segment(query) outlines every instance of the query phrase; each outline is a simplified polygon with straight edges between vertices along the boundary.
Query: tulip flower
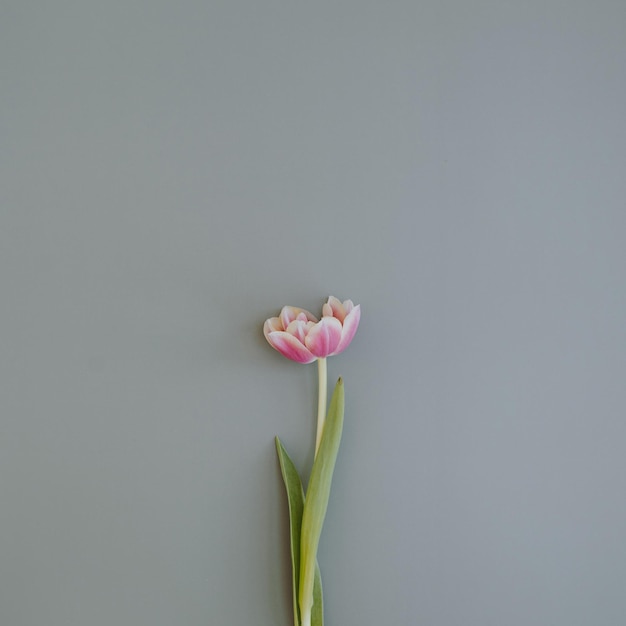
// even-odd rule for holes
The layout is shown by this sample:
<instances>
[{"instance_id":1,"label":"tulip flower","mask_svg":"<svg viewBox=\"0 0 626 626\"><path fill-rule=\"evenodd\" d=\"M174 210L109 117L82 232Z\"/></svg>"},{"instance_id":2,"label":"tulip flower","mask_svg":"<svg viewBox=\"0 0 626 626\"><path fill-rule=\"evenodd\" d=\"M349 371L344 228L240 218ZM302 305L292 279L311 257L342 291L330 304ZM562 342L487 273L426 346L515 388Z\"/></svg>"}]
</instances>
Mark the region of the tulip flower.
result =
<instances>
[{"instance_id":1,"label":"tulip flower","mask_svg":"<svg viewBox=\"0 0 626 626\"><path fill-rule=\"evenodd\" d=\"M323 317L318 321L316 317L306 310L290 306L283 307L279 317L272 317L264 323L264 334L268 342L285 357L300 363L310 363L318 359L338 354L344 351L353 339L360 320L360 305L355 306L350 299L342 303L332 295L323 306Z\"/></svg>"},{"instance_id":2,"label":"tulip flower","mask_svg":"<svg viewBox=\"0 0 626 626\"><path fill-rule=\"evenodd\" d=\"M360 322L360 305L355 305L350 299L342 302L331 295L323 306L323 316L319 321L310 312L300 308L284 305L278 317L269 318L264 325L264 334L269 344L286 357L294 361L305 364L318 360L319 384L318 419L316 441L316 454L320 444L326 413L327 389L327 379L326 358L343 352L352 341Z\"/></svg>"},{"instance_id":3,"label":"tulip flower","mask_svg":"<svg viewBox=\"0 0 626 626\"><path fill-rule=\"evenodd\" d=\"M353 339L360 321L360 307L349 300L342 302L331 295L323 307L320 321L307 310L290 306L283 307L279 316L266 320L263 330L267 341L284 356L299 363L310 363L317 360L319 372L319 395L315 457L305 500L301 481L295 468L280 440L276 438L277 450L289 504L294 610L294 626L322 626L323 616L320 574L316 559L318 543L327 507L333 471L341 436L344 408L343 382L339 378L331 403L326 426L327 379L326 358L344 351Z\"/></svg>"}]
</instances>

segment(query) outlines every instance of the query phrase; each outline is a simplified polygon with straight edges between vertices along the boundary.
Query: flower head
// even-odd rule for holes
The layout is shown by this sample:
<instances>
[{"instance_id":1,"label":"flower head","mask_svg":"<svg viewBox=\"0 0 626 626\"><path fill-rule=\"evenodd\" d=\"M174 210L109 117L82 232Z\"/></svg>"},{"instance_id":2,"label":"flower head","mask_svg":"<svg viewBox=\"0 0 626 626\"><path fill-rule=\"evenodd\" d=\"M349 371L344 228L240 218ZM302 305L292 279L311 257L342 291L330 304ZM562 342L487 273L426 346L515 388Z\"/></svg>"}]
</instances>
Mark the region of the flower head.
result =
<instances>
[{"instance_id":1,"label":"flower head","mask_svg":"<svg viewBox=\"0 0 626 626\"><path fill-rule=\"evenodd\" d=\"M268 319L264 325L264 334L271 346L289 359L302 363L309 363L315 360L340 353L349 345L357 329L360 318L360 305L355 306L349 299L343 303L331 296L323 307L323 315L320 321L305 309L289 306L283 307L279 316Z\"/></svg>"}]
</instances>

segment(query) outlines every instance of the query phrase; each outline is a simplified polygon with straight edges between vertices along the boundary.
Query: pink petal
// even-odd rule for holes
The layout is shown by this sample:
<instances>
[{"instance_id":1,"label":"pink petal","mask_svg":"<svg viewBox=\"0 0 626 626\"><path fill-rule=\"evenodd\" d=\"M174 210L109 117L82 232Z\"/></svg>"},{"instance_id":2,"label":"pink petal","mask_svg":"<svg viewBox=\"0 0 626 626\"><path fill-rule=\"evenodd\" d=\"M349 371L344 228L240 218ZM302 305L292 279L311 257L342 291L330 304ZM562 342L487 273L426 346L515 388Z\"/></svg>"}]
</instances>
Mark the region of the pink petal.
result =
<instances>
[{"instance_id":1,"label":"pink petal","mask_svg":"<svg viewBox=\"0 0 626 626\"><path fill-rule=\"evenodd\" d=\"M343 324L340 342L333 354L339 354L348 347L354 336L358 327L360 319L360 305L356 305L346 317Z\"/></svg>"},{"instance_id":2,"label":"pink petal","mask_svg":"<svg viewBox=\"0 0 626 626\"><path fill-rule=\"evenodd\" d=\"M309 351L295 336L283 331L272 332L267 335L267 339L270 344L285 357L300 363L309 363L316 360L316 356Z\"/></svg>"},{"instance_id":3,"label":"pink petal","mask_svg":"<svg viewBox=\"0 0 626 626\"><path fill-rule=\"evenodd\" d=\"M305 337L308 333L308 329L307 325L312 324L312 322L304 321L301 320L299 315L298 318L290 323L286 330L286 332L296 337L300 343L304 344Z\"/></svg>"},{"instance_id":4,"label":"pink petal","mask_svg":"<svg viewBox=\"0 0 626 626\"><path fill-rule=\"evenodd\" d=\"M333 317L323 317L321 321L314 325L306 336L305 341L306 346L312 354L319 358L324 358L334 353L341 339L342 333L342 326L340 321Z\"/></svg>"},{"instance_id":5,"label":"pink petal","mask_svg":"<svg viewBox=\"0 0 626 626\"><path fill-rule=\"evenodd\" d=\"M281 310L280 315L280 319L283 326L283 330L287 328L290 323L297 317L298 311L294 307L288 306L284 306Z\"/></svg>"},{"instance_id":6,"label":"pink petal","mask_svg":"<svg viewBox=\"0 0 626 626\"><path fill-rule=\"evenodd\" d=\"M327 304L331 308L333 316L343 323L346 313L342 304L337 298L333 296L329 296Z\"/></svg>"},{"instance_id":7,"label":"pink petal","mask_svg":"<svg viewBox=\"0 0 626 626\"><path fill-rule=\"evenodd\" d=\"M263 332L266 338L270 332L281 331L283 330L282 323L278 317L268 318L264 324Z\"/></svg>"},{"instance_id":8,"label":"pink petal","mask_svg":"<svg viewBox=\"0 0 626 626\"><path fill-rule=\"evenodd\" d=\"M317 318L307 311L303 309L296 307L288 306L284 306L280 313L280 318L283 325L283 330L287 328L289 324L297 318L300 314L304 314L309 321L317 322Z\"/></svg>"}]
</instances>

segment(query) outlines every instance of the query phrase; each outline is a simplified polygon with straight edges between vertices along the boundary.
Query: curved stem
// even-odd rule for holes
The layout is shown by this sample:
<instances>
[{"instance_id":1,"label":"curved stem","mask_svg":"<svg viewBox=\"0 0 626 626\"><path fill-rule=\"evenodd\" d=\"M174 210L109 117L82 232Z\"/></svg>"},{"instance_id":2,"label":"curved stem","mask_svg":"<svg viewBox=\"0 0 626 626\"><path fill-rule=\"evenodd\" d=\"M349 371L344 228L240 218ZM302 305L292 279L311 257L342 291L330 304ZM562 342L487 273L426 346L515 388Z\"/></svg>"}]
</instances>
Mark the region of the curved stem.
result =
<instances>
[{"instance_id":1,"label":"curved stem","mask_svg":"<svg viewBox=\"0 0 626 626\"><path fill-rule=\"evenodd\" d=\"M318 403L317 430L316 436L315 455L317 455L323 432L326 414L327 392L327 369L326 358L318 358L318 365L319 388Z\"/></svg>"}]
</instances>

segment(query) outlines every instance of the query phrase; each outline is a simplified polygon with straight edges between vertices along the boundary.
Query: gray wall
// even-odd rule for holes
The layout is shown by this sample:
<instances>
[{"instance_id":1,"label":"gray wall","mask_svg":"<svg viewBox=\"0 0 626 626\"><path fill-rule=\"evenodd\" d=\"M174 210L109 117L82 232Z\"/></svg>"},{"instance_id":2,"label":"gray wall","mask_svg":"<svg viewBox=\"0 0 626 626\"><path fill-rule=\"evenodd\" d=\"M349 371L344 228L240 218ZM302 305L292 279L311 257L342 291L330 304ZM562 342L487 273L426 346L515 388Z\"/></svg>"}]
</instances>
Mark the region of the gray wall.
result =
<instances>
[{"instance_id":1,"label":"gray wall","mask_svg":"<svg viewBox=\"0 0 626 626\"><path fill-rule=\"evenodd\" d=\"M347 420L320 552L328 626L615 626L626 622L626 80L626 5L622 0L385 2L163 1L136 0L31 2L3 1L0 25L0 294L0 623L4 626L288 626L291 618L286 509L272 438L278 433L306 477L313 453L316 366L298 366L271 350L261 335L262 321L288 303L318 310L328 293L362 303L363 323L350 349L329 361L329 376L346 378Z\"/></svg>"}]
</instances>

